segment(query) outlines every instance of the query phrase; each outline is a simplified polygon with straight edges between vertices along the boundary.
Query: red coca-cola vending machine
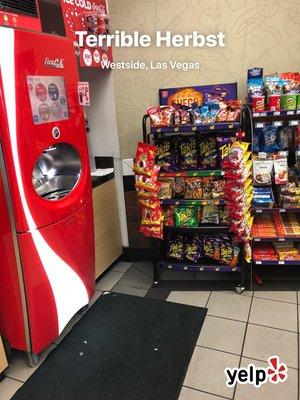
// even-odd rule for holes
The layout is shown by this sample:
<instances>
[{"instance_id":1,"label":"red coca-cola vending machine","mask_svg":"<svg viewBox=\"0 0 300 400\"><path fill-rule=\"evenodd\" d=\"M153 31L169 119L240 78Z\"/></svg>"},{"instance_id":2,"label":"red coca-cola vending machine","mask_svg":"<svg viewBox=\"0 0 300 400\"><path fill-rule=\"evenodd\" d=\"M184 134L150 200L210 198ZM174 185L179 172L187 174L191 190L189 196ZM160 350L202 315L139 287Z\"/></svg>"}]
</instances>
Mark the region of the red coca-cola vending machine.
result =
<instances>
[{"instance_id":1,"label":"red coca-cola vending machine","mask_svg":"<svg viewBox=\"0 0 300 400\"><path fill-rule=\"evenodd\" d=\"M87 305L94 292L94 239L91 183L88 152L83 112L78 100L78 71L72 42L65 38L23 30L0 27L0 248L0 331L13 348L26 351L32 364L38 359L37 355L57 338L71 318L82 308Z\"/></svg>"}]
</instances>

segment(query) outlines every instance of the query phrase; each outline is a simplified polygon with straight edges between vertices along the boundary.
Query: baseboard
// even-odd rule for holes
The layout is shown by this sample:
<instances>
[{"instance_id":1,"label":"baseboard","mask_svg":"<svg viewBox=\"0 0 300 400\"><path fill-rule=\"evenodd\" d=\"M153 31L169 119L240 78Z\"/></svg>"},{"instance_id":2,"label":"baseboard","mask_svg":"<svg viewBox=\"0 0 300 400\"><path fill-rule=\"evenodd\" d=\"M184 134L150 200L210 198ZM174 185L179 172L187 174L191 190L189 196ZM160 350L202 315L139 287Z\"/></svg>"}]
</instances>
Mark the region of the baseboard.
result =
<instances>
[{"instance_id":1,"label":"baseboard","mask_svg":"<svg viewBox=\"0 0 300 400\"><path fill-rule=\"evenodd\" d=\"M123 254L121 257L123 261L131 262L136 261L152 261L152 253L151 249L138 249L127 247L123 247Z\"/></svg>"}]
</instances>

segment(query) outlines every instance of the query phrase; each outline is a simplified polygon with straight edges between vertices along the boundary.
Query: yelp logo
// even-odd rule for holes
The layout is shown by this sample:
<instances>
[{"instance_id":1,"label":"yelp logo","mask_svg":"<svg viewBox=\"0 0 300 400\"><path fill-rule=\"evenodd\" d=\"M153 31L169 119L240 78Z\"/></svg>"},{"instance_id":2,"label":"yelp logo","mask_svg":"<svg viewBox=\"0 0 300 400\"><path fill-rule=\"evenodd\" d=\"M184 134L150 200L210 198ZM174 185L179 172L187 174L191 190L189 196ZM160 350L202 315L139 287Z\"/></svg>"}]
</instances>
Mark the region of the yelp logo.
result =
<instances>
[{"instance_id":1,"label":"yelp logo","mask_svg":"<svg viewBox=\"0 0 300 400\"><path fill-rule=\"evenodd\" d=\"M254 364L250 364L246 367L236 368L225 368L224 372L227 378L226 386L232 387L238 384L249 384L254 386L258 388L262 385L268 382L275 384L282 383L286 381L288 377L288 369L285 363L281 363L278 356L273 356L268 359L268 366L264 368L263 367L257 368Z\"/></svg>"}]
</instances>

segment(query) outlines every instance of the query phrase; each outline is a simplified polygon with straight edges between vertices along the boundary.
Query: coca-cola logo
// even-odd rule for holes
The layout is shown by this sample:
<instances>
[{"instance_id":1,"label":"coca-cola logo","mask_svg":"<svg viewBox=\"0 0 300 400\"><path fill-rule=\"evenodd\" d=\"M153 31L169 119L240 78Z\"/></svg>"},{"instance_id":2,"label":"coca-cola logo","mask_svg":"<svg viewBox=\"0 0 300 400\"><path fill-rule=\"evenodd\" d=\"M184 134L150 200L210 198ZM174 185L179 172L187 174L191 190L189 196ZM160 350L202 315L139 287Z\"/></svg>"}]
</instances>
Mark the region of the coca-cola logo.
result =
<instances>
[{"instance_id":1,"label":"coca-cola logo","mask_svg":"<svg viewBox=\"0 0 300 400\"><path fill-rule=\"evenodd\" d=\"M63 69L64 67L64 59L57 58L55 59L51 59L47 57L45 60L45 66L51 68Z\"/></svg>"}]
</instances>

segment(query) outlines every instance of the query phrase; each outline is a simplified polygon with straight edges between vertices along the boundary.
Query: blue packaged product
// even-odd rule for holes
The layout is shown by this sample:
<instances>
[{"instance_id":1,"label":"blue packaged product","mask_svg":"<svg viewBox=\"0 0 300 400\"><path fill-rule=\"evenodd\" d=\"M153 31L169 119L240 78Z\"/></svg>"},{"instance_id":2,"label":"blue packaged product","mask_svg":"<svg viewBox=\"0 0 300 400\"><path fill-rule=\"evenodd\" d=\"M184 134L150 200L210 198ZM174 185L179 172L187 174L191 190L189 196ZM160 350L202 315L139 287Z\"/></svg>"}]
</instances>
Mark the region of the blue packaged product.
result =
<instances>
[{"instance_id":1,"label":"blue packaged product","mask_svg":"<svg viewBox=\"0 0 300 400\"><path fill-rule=\"evenodd\" d=\"M278 150L277 139L277 128L273 126L268 126L262 129L262 133L263 151L266 152L273 152Z\"/></svg>"},{"instance_id":2,"label":"blue packaged product","mask_svg":"<svg viewBox=\"0 0 300 400\"><path fill-rule=\"evenodd\" d=\"M253 151L255 152L259 152L261 148L261 144L262 130L259 128L258 128L254 130L253 135Z\"/></svg>"}]
</instances>

